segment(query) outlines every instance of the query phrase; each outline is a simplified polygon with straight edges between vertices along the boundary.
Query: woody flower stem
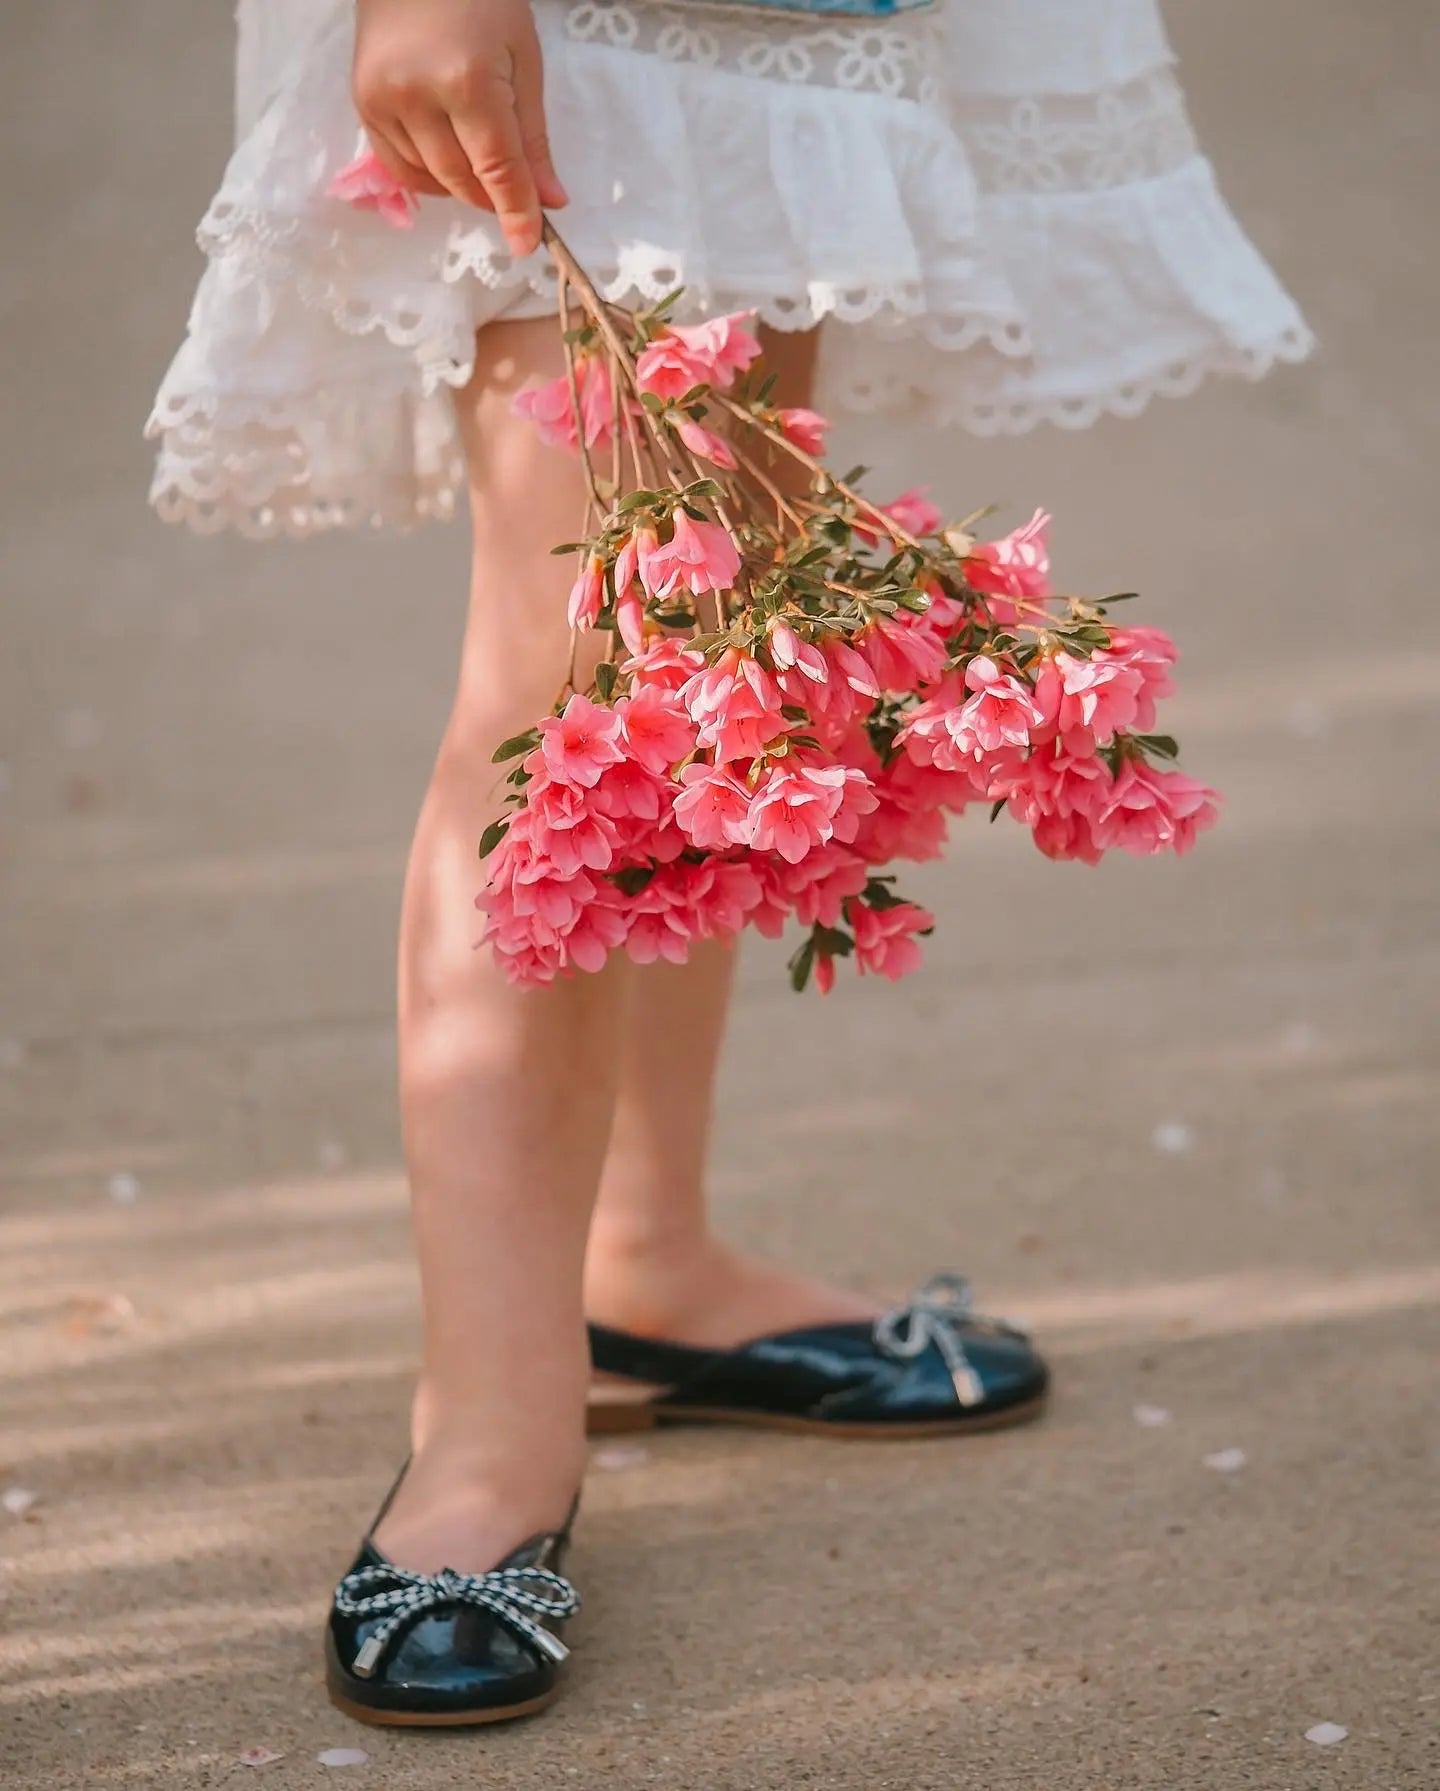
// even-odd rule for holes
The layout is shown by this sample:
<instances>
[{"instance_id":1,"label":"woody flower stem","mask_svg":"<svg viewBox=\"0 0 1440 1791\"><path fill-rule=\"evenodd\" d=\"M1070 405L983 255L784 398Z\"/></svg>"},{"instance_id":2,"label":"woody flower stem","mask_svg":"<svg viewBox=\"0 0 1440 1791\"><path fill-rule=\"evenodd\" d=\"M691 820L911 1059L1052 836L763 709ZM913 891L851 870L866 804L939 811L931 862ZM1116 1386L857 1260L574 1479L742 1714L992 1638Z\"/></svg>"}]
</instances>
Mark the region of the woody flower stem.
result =
<instances>
[{"instance_id":1,"label":"woody flower stem","mask_svg":"<svg viewBox=\"0 0 1440 1791\"><path fill-rule=\"evenodd\" d=\"M572 405L576 413L580 447L592 493L596 484L586 448L574 364L573 344L568 340L568 288L574 286L584 307L604 339L613 362L638 402L641 418L657 454L675 485L685 483L683 466L669 440L643 403L632 357L611 316L612 308L606 303L548 218L542 219L542 237L559 272L559 303ZM715 511L742 560L741 592L748 588L743 571L745 548L742 537L723 500L715 498ZM696 477L711 477L681 443L680 449ZM728 610L723 593L716 593L721 623L728 621Z\"/></svg>"},{"instance_id":2,"label":"woody flower stem","mask_svg":"<svg viewBox=\"0 0 1440 1791\"><path fill-rule=\"evenodd\" d=\"M765 437L815 474L821 477L852 504L880 522L886 532L904 545L921 552L925 551L918 539L903 529L882 509L834 475L824 463L791 441L781 430L766 422L745 406L723 394L716 393L717 402L738 419Z\"/></svg>"}]
</instances>

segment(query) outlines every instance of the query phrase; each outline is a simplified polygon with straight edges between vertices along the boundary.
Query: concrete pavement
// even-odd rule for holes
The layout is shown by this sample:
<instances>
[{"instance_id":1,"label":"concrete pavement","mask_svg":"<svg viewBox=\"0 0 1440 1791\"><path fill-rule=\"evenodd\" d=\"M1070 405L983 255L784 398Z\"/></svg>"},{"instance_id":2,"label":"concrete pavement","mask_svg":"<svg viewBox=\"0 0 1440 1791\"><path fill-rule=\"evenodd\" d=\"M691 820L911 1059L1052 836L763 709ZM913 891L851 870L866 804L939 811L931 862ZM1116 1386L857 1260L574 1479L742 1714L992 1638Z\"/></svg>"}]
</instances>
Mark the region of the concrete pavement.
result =
<instances>
[{"instance_id":1,"label":"concrete pavement","mask_svg":"<svg viewBox=\"0 0 1440 1791\"><path fill-rule=\"evenodd\" d=\"M38 1495L28 1513L0 1512L0 1784L101 1790L247 1783L244 1749L281 1751L264 1784L356 1786L876 1791L1428 1791L1439 1782L1435 1537L1440 1260L1437 1012L1434 607L1436 43L1415 0L1178 4L1170 15L1199 122L1235 204L1303 301L1325 347L1316 364L1072 437L890 444L895 480L1056 509L1063 571L1078 585L1136 581L1185 653L1175 719L1191 767L1227 792L1225 824L1184 864L1051 868L1015 832L976 825L917 885L942 914L928 975L897 991L849 986L823 1011L788 994L772 950L749 953L727 1077L715 1192L732 1236L886 1294L947 1263L967 1268L993 1308L1033 1319L1057 1358L1058 1399L1042 1427L953 1445L842 1446L740 1433L667 1433L600 1459L587 1490L579 1566L587 1596L570 1697L546 1721L477 1737L399 1738L353 1728L326 1706L314 1669L325 1592L400 1450L416 1320L392 1097L390 961L403 848L443 710L461 614L461 533L262 547L168 534L146 513L140 424L197 271L188 233L211 188L228 128L227 11L149 0L101 10L62 0L1 22L4 622L0 675L0 1415L0 1486ZM359 1745L367 1766L327 1770L317 1753ZM1327 1719L1351 1734L1326 1750L1303 1735Z\"/></svg>"}]
</instances>

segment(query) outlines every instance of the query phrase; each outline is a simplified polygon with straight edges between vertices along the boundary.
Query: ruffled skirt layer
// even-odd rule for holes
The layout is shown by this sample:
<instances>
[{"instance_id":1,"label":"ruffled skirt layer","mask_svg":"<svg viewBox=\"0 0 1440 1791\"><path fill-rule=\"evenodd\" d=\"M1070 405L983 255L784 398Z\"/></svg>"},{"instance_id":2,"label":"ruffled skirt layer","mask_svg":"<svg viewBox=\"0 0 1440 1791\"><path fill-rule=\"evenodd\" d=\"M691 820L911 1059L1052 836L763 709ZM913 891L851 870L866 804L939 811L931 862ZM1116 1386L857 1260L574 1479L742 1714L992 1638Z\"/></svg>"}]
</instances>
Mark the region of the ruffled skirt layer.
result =
<instances>
[{"instance_id":1,"label":"ruffled skirt layer","mask_svg":"<svg viewBox=\"0 0 1440 1791\"><path fill-rule=\"evenodd\" d=\"M871 24L752 17L694 3L658 7L607 0L537 0L554 152L574 202L556 221L607 297L641 303L684 285L680 316L751 307L780 329L824 323L817 406L832 413L906 406L924 420L985 434L1136 412L1155 394L1187 392L1211 371L1254 377L1311 346L1301 317L1229 213L1193 140L1153 5L1140 0L1089 10L1056 0L966 0L962 7ZM162 386L149 428L160 444L152 499L166 518L265 535L356 523L399 524L451 513L462 476L449 392L470 376L476 329L499 315L539 315L553 308L553 281L543 255L512 261L489 217L447 200L424 200L408 233L326 197L329 178L357 152L357 125L348 94L349 0L246 0L242 9L240 142L199 234L208 258L185 341ZM1106 30L1074 22L1086 10L1106 14Z\"/></svg>"}]
</instances>

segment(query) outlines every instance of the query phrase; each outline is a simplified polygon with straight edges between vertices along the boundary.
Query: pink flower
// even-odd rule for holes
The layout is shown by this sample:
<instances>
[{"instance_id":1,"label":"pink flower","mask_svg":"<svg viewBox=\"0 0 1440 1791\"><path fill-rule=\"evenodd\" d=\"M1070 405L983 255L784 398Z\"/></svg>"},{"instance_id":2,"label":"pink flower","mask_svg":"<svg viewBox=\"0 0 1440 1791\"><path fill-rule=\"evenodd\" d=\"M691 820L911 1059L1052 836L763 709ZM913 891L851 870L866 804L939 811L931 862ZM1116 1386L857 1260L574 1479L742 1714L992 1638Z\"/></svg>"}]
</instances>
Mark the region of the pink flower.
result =
<instances>
[{"instance_id":1,"label":"pink flower","mask_svg":"<svg viewBox=\"0 0 1440 1791\"><path fill-rule=\"evenodd\" d=\"M927 498L928 487L915 487L901 494L889 504L880 507L883 514L896 523L901 530L912 536L921 536L938 532L944 523L943 515ZM880 530L868 514L864 519L852 524L854 532L872 545L879 539Z\"/></svg>"},{"instance_id":2,"label":"pink flower","mask_svg":"<svg viewBox=\"0 0 1440 1791\"><path fill-rule=\"evenodd\" d=\"M842 640L836 639L827 643L824 650L838 681L842 681L856 694L877 699L881 693L879 684L867 659L853 647Z\"/></svg>"},{"instance_id":3,"label":"pink flower","mask_svg":"<svg viewBox=\"0 0 1440 1791\"><path fill-rule=\"evenodd\" d=\"M812 964L814 981L817 989L823 996L833 991L835 980L835 960L833 955L822 948L817 947Z\"/></svg>"},{"instance_id":4,"label":"pink flower","mask_svg":"<svg viewBox=\"0 0 1440 1791\"><path fill-rule=\"evenodd\" d=\"M856 901L848 911L855 940L855 958L861 974L877 974L893 981L919 968L922 956L915 936L934 928L934 916L913 903L903 902L877 909Z\"/></svg>"},{"instance_id":5,"label":"pink flower","mask_svg":"<svg viewBox=\"0 0 1440 1791\"><path fill-rule=\"evenodd\" d=\"M1042 722L1043 717L1027 686L987 657L977 656L966 665L964 684L973 694L961 709L958 723L963 735L957 733L956 738L969 737L980 752L991 752L1005 745L1028 745L1031 730Z\"/></svg>"},{"instance_id":6,"label":"pink flower","mask_svg":"<svg viewBox=\"0 0 1440 1791\"><path fill-rule=\"evenodd\" d=\"M561 782L589 788L597 783L607 766L619 762L624 756L618 741L621 725L619 716L612 710L596 704L577 691L569 699L561 715L547 717L540 722L541 742L540 750L551 776Z\"/></svg>"},{"instance_id":7,"label":"pink flower","mask_svg":"<svg viewBox=\"0 0 1440 1791\"><path fill-rule=\"evenodd\" d=\"M595 555L588 555L570 593L567 612L570 627L582 630L592 629L599 617L605 595L603 562Z\"/></svg>"},{"instance_id":8,"label":"pink flower","mask_svg":"<svg viewBox=\"0 0 1440 1791\"><path fill-rule=\"evenodd\" d=\"M751 840L756 851L774 851L791 863L797 863L813 850L836 836L835 819L844 798L846 777L843 766L807 765L782 761L757 788L750 804Z\"/></svg>"},{"instance_id":9,"label":"pink flower","mask_svg":"<svg viewBox=\"0 0 1440 1791\"><path fill-rule=\"evenodd\" d=\"M328 196L341 200L360 210L373 211L393 227L408 229L413 228L417 196L393 176L371 149L367 149L333 176L326 189Z\"/></svg>"},{"instance_id":10,"label":"pink flower","mask_svg":"<svg viewBox=\"0 0 1440 1791\"><path fill-rule=\"evenodd\" d=\"M787 439L809 455L820 456L825 452L825 434L831 426L829 419L810 409L792 407L780 410L777 414L778 425Z\"/></svg>"},{"instance_id":11,"label":"pink flower","mask_svg":"<svg viewBox=\"0 0 1440 1791\"><path fill-rule=\"evenodd\" d=\"M682 507L674 513L671 541L651 547L643 537L638 540L640 580L651 597L663 601L684 590L696 595L730 589L740 569L740 556L728 533L717 523L693 520Z\"/></svg>"},{"instance_id":12,"label":"pink flower","mask_svg":"<svg viewBox=\"0 0 1440 1791\"><path fill-rule=\"evenodd\" d=\"M652 543L656 540L654 532L641 525L622 541L616 553L612 569L612 587L617 599L625 594L637 576L640 540L646 535Z\"/></svg>"},{"instance_id":13,"label":"pink flower","mask_svg":"<svg viewBox=\"0 0 1440 1791\"><path fill-rule=\"evenodd\" d=\"M578 450L578 432L567 376L519 391L511 401L511 413L534 421L545 445ZM576 360L576 386L587 447L607 448L612 437L614 414L614 395L608 366L596 356L580 354Z\"/></svg>"},{"instance_id":14,"label":"pink flower","mask_svg":"<svg viewBox=\"0 0 1440 1791\"><path fill-rule=\"evenodd\" d=\"M575 924L564 937L562 948L565 962L582 971L597 972L602 968L610 951L625 943L628 930L627 919L621 907L618 891L604 895L597 895L597 899L584 908Z\"/></svg>"},{"instance_id":15,"label":"pink flower","mask_svg":"<svg viewBox=\"0 0 1440 1791\"><path fill-rule=\"evenodd\" d=\"M726 470L733 470L737 463L733 450L725 439L692 419L683 418L676 423L678 437L692 453Z\"/></svg>"},{"instance_id":16,"label":"pink flower","mask_svg":"<svg viewBox=\"0 0 1440 1791\"><path fill-rule=\"evenodd\" d=\"M760 353L759 342L744 326L753 313L745 312L714 318L693 326L670 326L643 349L637 358L636 369L640 388L663 399L678 399L700 384L722 389L731 385L737 372L748 366Z\"/></svg>"},{"instance_id":17,"label":"pink flower","mask_svg":"<svg viewBox=\"0 0 1440 1791\"><path fill-rule=\"evenodd\" d=\"M617 598L615 609L617 627L623 642L632 655L642 653L645 648L645 621L644 606L632 588L628 588Z\"/></svg>"},{"instance_id":18,"label":"pink flower","mask_svg":"<svg viewBox=\"0 0 1440 1791\"><path fill-rule=\"evenodd\" d=\"M973 590L1002 597L1037 599L1050 595L1048 537L1049 515L1038 509L1026 524L996 541L977 544L963 562L964 577ZM991 602L989 606L992 617L1001 624L1012 623L1020 612L1013 604Z\"/></svg>"},{"instance_id":19,"label":"pink flower","mask_svg":"<svg viewBox=\"0 0 1440 1791\"><path fill-rule=\"evenodd\" d=\"M1179 656L1173 640L1161 629L1145 626L1111 630L1111 645L1095 656L1104 661L1117 660L1127 665L1140 681L1134 717L1129 726L1131 731L1147 733L1155 728L1157 700L1172 693L1175 686L1168 673Z\"/></svg>"},{"instance_id":20,"label":"pink flower","mask_svg":"<svg viewBox=\"0 0 1440 1791\"><path fill-rule=\"evenodd\" d=\"M527 808L536 863L543 861L562 877L572 877L582 870L606 871L612 866L618 834L610 819L600 813L593 802L590 790L543 778L531 787Z\"/></svg>"},{"instance_id":21,"label":"pink flower","mask_svg":"<svg viewBox=\"0 0 1440 1791\"><path fill-rule=\"evenodd\" d=\"M1146 681L1140 670L1125 659L1098 653L1085 660L1060 651L1045 661L1036 676L1035 699L1042 720L1052 735L1058 733L1070 752L1082 754L1111 742L1117 732L1133 728L1146 690Z\"/></svg>"},{"instance_id":22,"label":"pink flower","mask_svg":"<svg viewBox=\"0 0 1440 1791\"><path fill-rule=\"evenodd\" d=\"M793 668L812 683L823 684L828 681L829 669L824 655L820 649L812 643L801 640L789 625L777 619L769 624L767 638L771 659L777 670L787 671Z\"/></svg>"},{"instance_id":23,"label":"pink flower","mask_svg":"<svg viewBox=\"0 0 1440 1791\"><path fill-rule=\"evenodd\" d=\"M700 849L722 851L730 847L748 844L751 836L750 793L726 767L691 764L679 774L684 788L674 804L676 820L691 842Z\"/></svg>"},{"instance_id":24,"label":"pink flower","mask_svg":"<svg viewBox=\"0 0 1440 1791\"><path fill-rule=\"evenodd\" d=\"M631 677L636 690L653 687L672 692L679 691L695 674L704 670L704 658L684 642L673 637L661 636L622 666L622 673Z\"/></svg>"},{"instance_id":25,"label":"pink flower","mask_svg":"<svg viewBox=\"0 0 1440 1791\"><path fill-rule=\"evenodd\" d=\"M1192 847L1199 831L1212 825L1218 817L1217 793L1181 772L1159 770L1132 756L1122 763L1109 796L1094 820L1095 839L1104 847L1116 846L1136 856L1149 855L1169 848L1182 855Z\"/></svg>"},{"instance_id":26,"label":"pink flower","mask_svg":"<svg viewBox=\"0 0 1440 1791\"><path fill-rule=\"evenodd\" d=\"M635 757L627 757L621 763L608 767L598 783L588 795L602 813L618 822L642 823L642 827L626 830L638 834L637 846L647 851L654 845L654 829L665 824L672 805L669 782L648 770Z\"/></svg>"},{"instance_id":27,"label":"pink flower","mask_svg":"<svg viewBox=\"0 0 1440 1791\"><path fill-rule=\"evenodd\" d=\"M939 635L922 621L898 615L876 619L853 636L855 650L864 656L883 690L903 692L934 681L942 675L946 657L944 642Z\"/></svg>"},{"instance_id":28,"label":"pink flower","mask_svg":"<svg viewBox=\"0 0 1440 1791\"><path fill-rule=\"evenodd\" d=\"M628 749L635 759L651 773L661 774L696 750L695 729L678 697L654 685L640 689L616 705Z\"/></svg>"},{"instance_id":29,"label":"pink flower","mask_svg":"<svg viewBox=\"0 0 1440 1791\"><path fill-rule=\"evenodd\" d=\"M713 665L695 674L682 688L680 695L698 728L698 745L713 752L717 763L759 756L770 742L787 731L782 708L782 693L775 679L754 658L731 647Z\"/></svg>"}]
</instances>

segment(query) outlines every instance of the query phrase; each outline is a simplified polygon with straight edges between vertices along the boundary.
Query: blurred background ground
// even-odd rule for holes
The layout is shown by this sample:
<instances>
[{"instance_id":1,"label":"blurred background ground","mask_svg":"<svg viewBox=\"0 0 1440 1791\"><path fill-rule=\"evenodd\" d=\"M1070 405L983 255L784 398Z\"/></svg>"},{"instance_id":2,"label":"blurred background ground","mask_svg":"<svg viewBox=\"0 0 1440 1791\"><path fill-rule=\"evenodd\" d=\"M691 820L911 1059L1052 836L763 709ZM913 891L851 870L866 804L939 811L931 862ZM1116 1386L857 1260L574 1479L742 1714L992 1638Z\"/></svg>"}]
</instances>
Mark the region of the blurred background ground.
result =
<instances>
[{"instance_id":1,"label":"blurred background ground","mask_svg":"<svg viewBox=\"0 0 1440 1791\"><path fill-rule=\"evenodd\" d=\"M1226 824L1186 863L1050 868L1012 831L973 826L920 887L943 915L927 975L898 990L848 986L822 1011L784 989L772 951L750 954L725 1085L715 1192L732 1235L887 1294L944 1263L969 1269L994 1307L1033 1319L1058 1361L1058 1400L1040 1429L967 1442L868 1449L742 1434L666 1434L596 1465L580 1538L589 1615L568 1700L543 1724L439 1741L360 1733L323 1703L314 1646L329 1584L400 1451L416 1320L392 1095L391 948L405 841L443 713L461 617L462 531L263 547L166 533L146 512L140 426L198 269L189 231L215 180L229 126L227 9L148 0L100 9L61 0L6 9L1 46L4 652L0 657L0 1320L2 1657L0 1780L20 1786L162 1787L234 1783L245 1748L283 1751L265 1783L318 1785L324 1747L367 1748L356 1784L665 1787L1025 1791L1433 1786L1440 1781L1436 1663L1437 1015L1434 596L1436 35L1419 0L1184 0L1169 10L1200 125L1235 204L1310 312L1324 355L1257 388L1217 387L1134 422L997 444L886 438L886 473L961 497L1053 506L1063 573L1079 587L1136 582L1186 653L1175 717L1191 766L1227 791ZM1322 1720L1351 1731L1328 1750L1303 1739Z\"/></svg>"}]
</instances>

